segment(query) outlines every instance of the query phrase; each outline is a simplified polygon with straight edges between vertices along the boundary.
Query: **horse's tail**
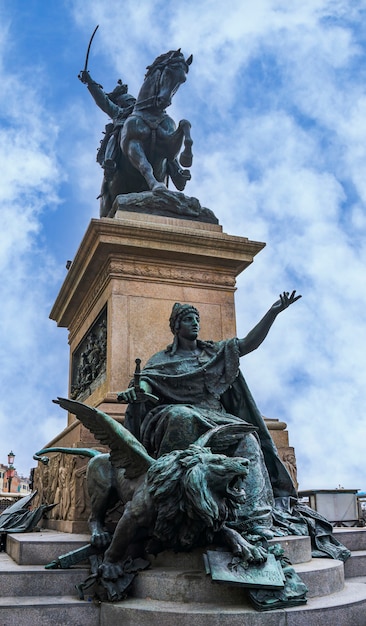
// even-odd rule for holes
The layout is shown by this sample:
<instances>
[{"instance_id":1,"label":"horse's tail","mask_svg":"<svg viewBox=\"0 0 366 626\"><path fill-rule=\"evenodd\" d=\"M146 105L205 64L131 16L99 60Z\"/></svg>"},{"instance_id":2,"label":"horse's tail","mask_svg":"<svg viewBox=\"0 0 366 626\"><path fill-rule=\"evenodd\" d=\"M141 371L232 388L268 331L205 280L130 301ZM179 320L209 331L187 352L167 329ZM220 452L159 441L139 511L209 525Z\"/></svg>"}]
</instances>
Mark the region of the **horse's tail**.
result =
<instances>
[{"instance_id":1,"label":"horse's tail","mask_svg":"<svg viewBox=\"0 0 366 626\"><path fill-rule=\"evenodd\" d=\"M50 448L44 448L33 455L33 459L42 463L46 466L49 462L49 457L40 455L53 452L51 453L58 452L68 454L72 454L89 458L92 458L101 454L103 454L99 451L94 449L84 448L75 448L54 447Z\"/></svg>"}]
</instances>

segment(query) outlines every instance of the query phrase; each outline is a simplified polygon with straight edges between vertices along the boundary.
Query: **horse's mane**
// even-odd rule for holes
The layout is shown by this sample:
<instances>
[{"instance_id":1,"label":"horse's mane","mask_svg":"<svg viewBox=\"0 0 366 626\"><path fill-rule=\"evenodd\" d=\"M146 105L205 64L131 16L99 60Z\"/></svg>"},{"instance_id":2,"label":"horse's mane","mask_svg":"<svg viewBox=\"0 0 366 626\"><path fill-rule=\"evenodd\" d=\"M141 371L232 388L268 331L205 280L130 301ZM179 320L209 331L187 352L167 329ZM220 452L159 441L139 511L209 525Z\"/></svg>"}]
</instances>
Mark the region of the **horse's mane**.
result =
<instances>
[{"instance_id":1,"label":"horse's mane","mask_svg":"<svg viewBox=\"0 0 366 626\"><path fill-rule=\"evenodd\" d=\"M188 66L185 61L184 56L179 49L177 50L172 50L167 52L160 55L155 59L151 65L147 66L147 71L145 75L145 79L149 76L157 69L161 69L167 65L173 62L177 62L178 61L186 64L186 70L188 73Z\"/></svg>"}]
</instances>

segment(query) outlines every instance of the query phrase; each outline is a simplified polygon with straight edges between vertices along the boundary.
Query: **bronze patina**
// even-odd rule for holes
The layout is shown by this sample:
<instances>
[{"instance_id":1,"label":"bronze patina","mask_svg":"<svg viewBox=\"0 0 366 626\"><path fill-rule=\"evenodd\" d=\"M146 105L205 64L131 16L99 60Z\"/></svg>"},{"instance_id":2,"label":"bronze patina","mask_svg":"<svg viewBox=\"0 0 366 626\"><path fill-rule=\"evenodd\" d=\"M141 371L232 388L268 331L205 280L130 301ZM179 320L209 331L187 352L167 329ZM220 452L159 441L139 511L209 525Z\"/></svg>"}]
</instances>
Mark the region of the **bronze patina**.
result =
<instances>
[{"instance_id":1,"label":"bronze patina","mask_svg":"<svg viewBox=\"0 0 366 626\"><path fill-rule=\"evenodd\" d=\"M112 122L108 125L97 156L98 161L104 169L104 175L100 197L100 217L109 216L116 195L136 192L166 190L169 178L179 191L183 190L191 175L188 168L192 166L192 139L190 133L191 123L185 119L180 120L177 126L166 110L180 85L184 83L192 60L192 55L186 59L179 49L169 51L157 57L152 64L148 66L144 81L136 99L128 93L128 88L120 79L116 87L111 93L105 93L101 85L92 79L88 70L84 68L79 74L79 79L86 84L97 105L111 118Z\"/></svg>"}]
</instances>

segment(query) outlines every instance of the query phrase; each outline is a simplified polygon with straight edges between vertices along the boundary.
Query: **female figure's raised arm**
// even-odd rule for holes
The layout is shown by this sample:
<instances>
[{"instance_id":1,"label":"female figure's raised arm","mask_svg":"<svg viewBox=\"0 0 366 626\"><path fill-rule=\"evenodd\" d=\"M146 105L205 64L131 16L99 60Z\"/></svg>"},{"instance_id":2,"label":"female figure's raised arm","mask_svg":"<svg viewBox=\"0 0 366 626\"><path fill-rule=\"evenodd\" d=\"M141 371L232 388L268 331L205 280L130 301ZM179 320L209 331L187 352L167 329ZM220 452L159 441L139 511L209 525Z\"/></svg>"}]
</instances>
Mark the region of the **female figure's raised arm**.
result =
<instances>
[{"instance_id":1,"label":"female figure's raised arm","mask_svg":"<svg viewBox=\"0 0 366 626\"><path fill-rule=\"evenodd\" d=\"M248 334L245 338L239 340L240 357L251 352L258 348L266 337L274 321L279 313L287 308L301 297L301 295L295 295L297 291L293 291L290 295L289 292L284 292L280 295L280 299L275 302L259 322Z\"/></svg>"}]
</instances>

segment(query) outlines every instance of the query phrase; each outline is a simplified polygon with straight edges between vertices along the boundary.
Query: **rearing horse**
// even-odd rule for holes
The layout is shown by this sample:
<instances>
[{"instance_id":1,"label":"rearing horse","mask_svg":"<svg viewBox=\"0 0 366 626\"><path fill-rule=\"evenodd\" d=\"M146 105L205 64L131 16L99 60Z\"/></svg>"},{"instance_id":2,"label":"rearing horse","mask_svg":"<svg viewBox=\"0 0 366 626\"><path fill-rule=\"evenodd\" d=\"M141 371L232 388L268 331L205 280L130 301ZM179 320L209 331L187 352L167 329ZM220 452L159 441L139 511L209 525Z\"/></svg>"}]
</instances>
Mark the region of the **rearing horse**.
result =
<instances>
[{"instance_id":1,"label":"rearing horse","mask_svg":"<svg viewBox=\"0 0 366 626\"><path fill-rule=\"evenodd\" d=\"M181 169L176 158L184 141L184 150L180 153L179 162L185 168L191 167L192 162L190 123L186 120L181 120L177 126L164 110L171 104L171 100L181 84L185 82L189 67L192 62L192 54L186 61L180 49L162 54L149 66L133 110L124 123L120 137L121 154L118 160L116 173L111 181L103 180L101 196L101 217L108 215L115 197L119 194L165 188L169 176L176 188L182 191L190 177L190 171Z\"/></svg>"}]
</instances>

